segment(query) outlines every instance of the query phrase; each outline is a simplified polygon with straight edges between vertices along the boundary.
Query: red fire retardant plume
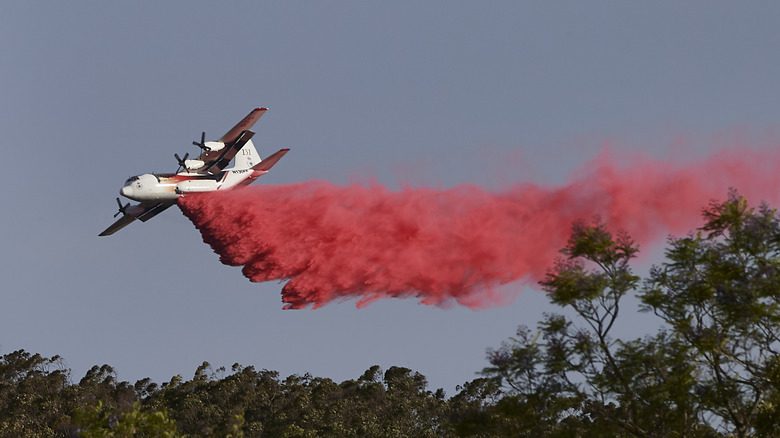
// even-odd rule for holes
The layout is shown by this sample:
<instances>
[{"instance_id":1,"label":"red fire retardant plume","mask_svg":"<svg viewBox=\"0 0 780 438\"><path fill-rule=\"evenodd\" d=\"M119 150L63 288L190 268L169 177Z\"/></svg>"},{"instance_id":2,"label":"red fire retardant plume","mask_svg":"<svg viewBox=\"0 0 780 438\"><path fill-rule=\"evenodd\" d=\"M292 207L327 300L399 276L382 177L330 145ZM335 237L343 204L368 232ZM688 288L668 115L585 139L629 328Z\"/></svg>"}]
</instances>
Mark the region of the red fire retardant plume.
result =
<instances>
[{"instance_id":1,"label":"red fire retardant plume","mask_svg":"<svg viewBox=\"0 0 780 438\"><path fill-rule=\"evenodd\" d=\"M335 300L357 297L359 306L384 297L416 297L424 304L445 305L453 301L473 308L494 305L502 300L495 287L518 280L539 281L567 241L573 222L599 217L610 229L626 231L641 244L674 233L684 233L699 225L701 208L714 199L724 199L731 186L752 200L776 201L780 196L780 153L730 151L683 167L655 160L638 160L632 165L618 166L604 155L580 171L570 183L556 188L525 184L494 193L471 185L444 190L411 187L395 192L379 185L339 186L320 181L278 186L261 185L239 190L184 197L178 203L225 265L243 266L243 274L252 281L285 280L281 298L288 308L318 307Z\"/></svg>"}]
</instances>

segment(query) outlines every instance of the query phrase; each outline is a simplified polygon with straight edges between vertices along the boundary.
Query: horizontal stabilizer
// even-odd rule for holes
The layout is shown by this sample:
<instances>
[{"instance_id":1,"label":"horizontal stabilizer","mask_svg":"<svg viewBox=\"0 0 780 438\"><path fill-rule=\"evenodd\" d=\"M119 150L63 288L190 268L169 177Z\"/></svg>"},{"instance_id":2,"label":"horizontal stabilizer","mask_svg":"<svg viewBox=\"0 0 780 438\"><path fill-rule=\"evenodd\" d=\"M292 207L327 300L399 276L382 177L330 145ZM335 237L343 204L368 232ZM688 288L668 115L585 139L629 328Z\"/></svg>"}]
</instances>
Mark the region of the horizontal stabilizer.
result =
<instances>
[{"instance_id":1,"label":"horizontal stabilizer","mask_svg":"<svg viewBox=\"0 0 780 438\"><path fill-rule=\"evenodd\" d=\"M253 167L254 170L267 171L271 169L289 150L289 148L284 148L265 158L258 164Z\"/></svg>"}]
</instances>

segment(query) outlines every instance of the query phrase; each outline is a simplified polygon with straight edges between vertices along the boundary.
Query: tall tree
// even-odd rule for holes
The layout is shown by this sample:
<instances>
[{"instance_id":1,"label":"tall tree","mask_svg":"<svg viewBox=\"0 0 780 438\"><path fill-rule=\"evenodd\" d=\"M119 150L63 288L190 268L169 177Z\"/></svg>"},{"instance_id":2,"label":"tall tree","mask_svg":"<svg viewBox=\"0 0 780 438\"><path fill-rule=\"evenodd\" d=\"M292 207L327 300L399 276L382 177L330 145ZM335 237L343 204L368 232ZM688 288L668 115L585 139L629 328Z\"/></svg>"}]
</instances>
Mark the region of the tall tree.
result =
<instances>
[{"instance_id":1,"label":"tall tree","mask_svg":"<svg viewBox=\"0 0 780 438\"><path fill-rule=\"evenodd\" d=\"M674 340L687 347L696 379L693 388L701 419L723 431L741 437L756 432L773 432L778 425L776 397L778 386L778 352L780 348L780 225L776 211L764 205L751 209L744 198L733 193L727 202L713 204L703 212L707 223L695 235L673 240L667 253L668 262L653 270L642 294L646 309L653 312L673 329Z\"/></svg>"},{"instance_id":2,"label":"tall tree","mask_svg":"<svg viewBox=\"0 0 780 438\"><path fill-rule=\"evenodd\" d=\"M778 397L780 314L780 222L776 212L764 205L752 209L741 196L733 192L725 202L713 203L704 211L705 224L693 235L670 240L665 262L653 268L645 282L631 272L630 262L639 249L627 235L611 233L603 224L576 225L560 260L542 284L552 301L568 311L570 316L547 314L534 331L522 326L515 337L489 353L490 366L484 370L485 375L502 386L504 396L496 403L482 405L482 412L496 412L511 399L517 406L505 412L516 416L514 424L525 435L567 433L575 430L634 436L743 436L773 434L778 426ZM661 329L654 335L632 340L617 339L612 332L621 313L621 300L629 293L638 294L644 310L659 316Z\"/></svg>"}]
</instances>

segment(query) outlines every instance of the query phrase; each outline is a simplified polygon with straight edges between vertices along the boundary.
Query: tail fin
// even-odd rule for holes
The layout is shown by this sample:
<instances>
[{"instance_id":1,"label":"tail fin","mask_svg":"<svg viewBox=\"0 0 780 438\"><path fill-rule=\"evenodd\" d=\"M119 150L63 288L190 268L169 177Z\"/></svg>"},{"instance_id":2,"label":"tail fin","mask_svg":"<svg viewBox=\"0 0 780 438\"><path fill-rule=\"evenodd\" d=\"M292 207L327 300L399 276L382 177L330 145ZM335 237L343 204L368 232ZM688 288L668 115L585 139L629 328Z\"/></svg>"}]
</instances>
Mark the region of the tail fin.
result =
<instances>
[{"instance_id":1,"label":"tail fin","mask_svg":"<svg viewBox=\"0 0 780 438\"><path fill-rule=\"evenodd\" d=\"M235 157L235 161L233 169L249 169L257 165L262 161L251 139L238 151Z\"/></svg>"}]
</instances>

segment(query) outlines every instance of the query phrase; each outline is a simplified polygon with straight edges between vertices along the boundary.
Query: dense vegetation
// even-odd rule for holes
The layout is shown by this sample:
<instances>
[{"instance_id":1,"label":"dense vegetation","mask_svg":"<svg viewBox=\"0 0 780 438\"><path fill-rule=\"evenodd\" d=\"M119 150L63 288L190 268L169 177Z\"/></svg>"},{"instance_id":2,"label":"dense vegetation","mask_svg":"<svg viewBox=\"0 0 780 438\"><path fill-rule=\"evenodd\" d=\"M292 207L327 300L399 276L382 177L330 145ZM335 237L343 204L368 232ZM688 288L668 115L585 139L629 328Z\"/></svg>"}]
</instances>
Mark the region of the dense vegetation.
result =
<instances>
[{"instance_id":1,"label":"dense vegetation","mask_svg":"<svg viewBox=\"0 0 780 438\"><path fill-rule=\"evenodd\" d=\"M47 358L20 350L0 357L0 436L85 436L274 436L291 437L560 436L735 437L780 435L780 257L780 219L775 211L765 206L750 208L744 199L733 193L726 202L711 204L704 212L704 225L692 235L670 240L665 260L642 281L629 267L638 249L628 235L613 235L601 223L576 225L561 258L541 284L551 299L569 315L547 314L534 329L523 327L499 348L488 352L489 367L448 399L442 391L429 391L425 377L407 368L371 368L356 379L339 382L307 375L282 378L276 372L235 365L229 370L213 370L204 362L189 381L177 375L161 386L145 378L133 384L117 380L111 366L94 367L79 381L74 383L58 357ZM630 312L620 313L621 299L635 293L644 310L658 317L660 330L641 339L620 339L612 332L616 321Z\"/></svg>"}]
</instances>

